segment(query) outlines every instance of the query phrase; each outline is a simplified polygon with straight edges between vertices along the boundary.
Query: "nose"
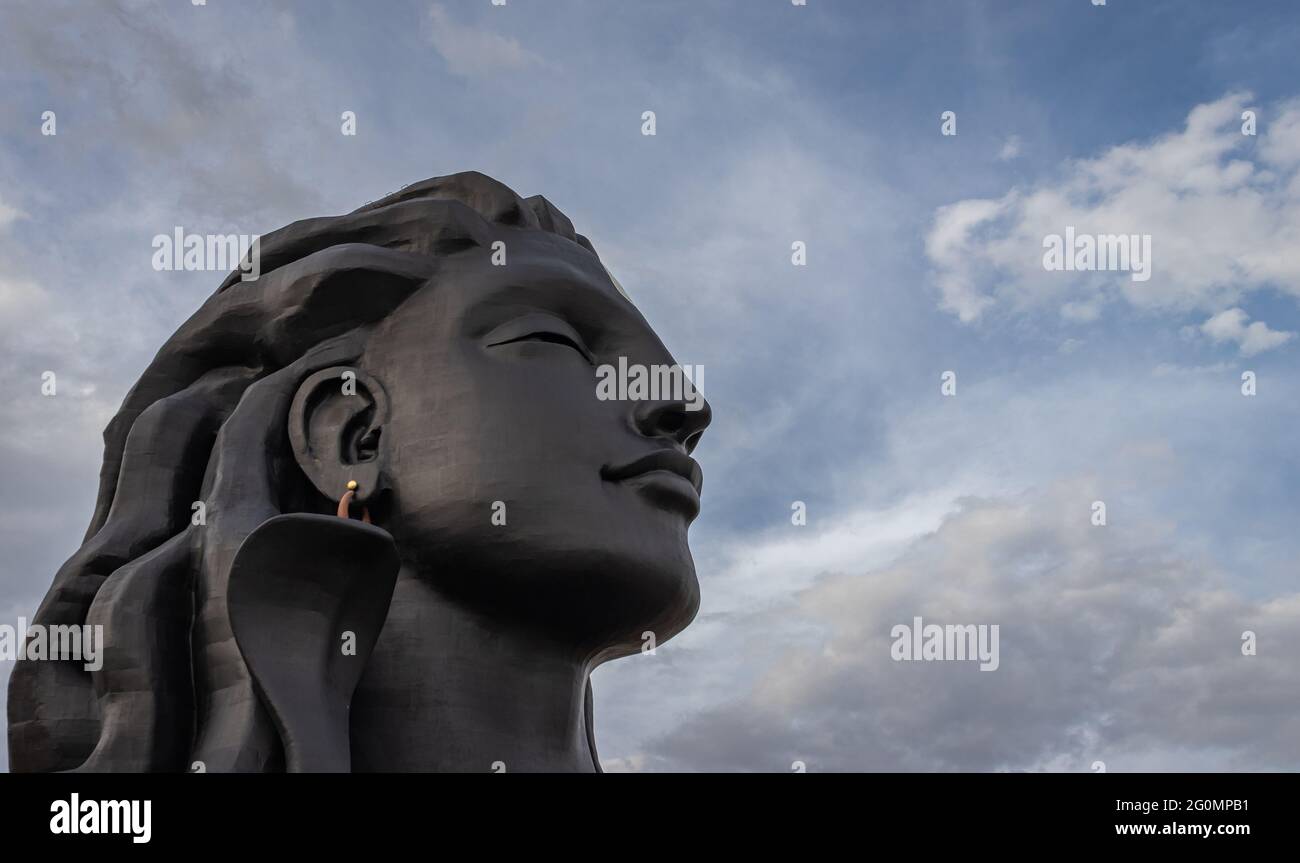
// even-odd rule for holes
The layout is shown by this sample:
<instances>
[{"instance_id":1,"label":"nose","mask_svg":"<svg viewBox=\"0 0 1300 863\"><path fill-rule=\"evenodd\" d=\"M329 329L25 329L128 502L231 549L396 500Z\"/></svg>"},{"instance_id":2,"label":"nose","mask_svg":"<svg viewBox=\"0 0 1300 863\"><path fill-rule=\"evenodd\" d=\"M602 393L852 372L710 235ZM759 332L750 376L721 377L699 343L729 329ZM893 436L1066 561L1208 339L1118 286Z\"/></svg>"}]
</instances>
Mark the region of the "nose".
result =
<instances>
[{"instance_id":1,"label":"nose","mask_svg":"<svg viewBox=\"0 0 1300 863\"><path fill-rule=\"evenodd\" d=\"M634 423L638 431L645 436L671 439L688 454L694 450L712 418L711 405L696 391L694 401L695 409L687 409L691 406L684 400L638 401L634 410Z\"/></svg>"}]
</instances>

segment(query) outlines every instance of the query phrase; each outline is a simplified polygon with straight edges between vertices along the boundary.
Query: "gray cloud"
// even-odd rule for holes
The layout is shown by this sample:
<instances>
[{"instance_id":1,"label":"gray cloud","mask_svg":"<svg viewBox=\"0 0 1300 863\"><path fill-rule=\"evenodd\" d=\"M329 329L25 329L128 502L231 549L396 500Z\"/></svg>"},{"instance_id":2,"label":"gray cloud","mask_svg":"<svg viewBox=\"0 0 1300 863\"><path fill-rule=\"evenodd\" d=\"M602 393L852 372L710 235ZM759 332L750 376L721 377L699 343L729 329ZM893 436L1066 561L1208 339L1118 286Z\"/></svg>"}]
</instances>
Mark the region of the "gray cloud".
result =
<instances>
[{"instance_id":1,"label":"gray cloud","mask_svg":"<svg viewBox=\"0 0 1300 863\"><path fill-rule=\"evenodd\" d=\"M1008 500L971 499L891 565L862 572L827 574L793 600L747 622L777 642L786 637L791 620L806 620L824 631L820 644L795 644L782 650L746 694L687 720L621 766L668 769L788 771L795 759L818 771L1087 770L1099 759L1112 771L1150 768L1157 753L1173 764L1213 769L1296 769L1300 764L1293 742L1300 733L1300 670L1292 660L1300 648L1300 593L1261 602L1230 589L1211 563L1174 549L1165 526L1147 519L1113 518L1104 528L1091 525L1089 506L1100 490L1078 479ZM1001 663L997 671L981 672L973 662L896 662L890 658L891 628L916 616L930 623L1000 624ZM1248 629L1258 636L1258 656L1243 656L1241 635Z\"/></svg>"},{"instance_id":2,"label":"gray cloud","mask_svg":"<svg viewBox=\"0 0 1300 863\"><path fill-rule=\"evenodd\" d=\"M490 29L483 29L459 23L441 4L433 3L430 8L428 21L430 40L451 71L458 76L472 77L511 73L528 67L541 65L543 61L539 56L522 46L518 39L503 35Z\"/></svg>"}]
</instances>

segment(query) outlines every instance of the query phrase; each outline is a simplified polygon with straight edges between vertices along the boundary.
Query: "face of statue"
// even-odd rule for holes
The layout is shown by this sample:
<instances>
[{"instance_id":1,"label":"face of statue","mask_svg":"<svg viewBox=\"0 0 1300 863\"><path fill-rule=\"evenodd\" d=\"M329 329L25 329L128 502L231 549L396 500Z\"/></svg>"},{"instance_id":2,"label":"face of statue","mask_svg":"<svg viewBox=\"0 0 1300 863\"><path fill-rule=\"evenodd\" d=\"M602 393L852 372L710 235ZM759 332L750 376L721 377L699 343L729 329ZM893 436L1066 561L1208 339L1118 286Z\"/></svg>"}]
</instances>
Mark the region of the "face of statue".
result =
<instances>
[{"instance_id":1,"label":"face of statue","mask_svg":"<svg viewBox=\"0 0 1300 863\"><path fill-rule=\"evenodd\" d=\"M392 491L384 525L394 536L404 558L442 593L486 613L523 618L613 654L635 650L648 629L662 641L688 624L698 606L698 586L687 542L688 525L699 512L700 469L689 456L711 416L699 393L632 401L597 397L598 365L672 366L675 361L640 314L618 290L596 258L565 239L537 231L506 235L507 266L495 266L488 251L445 258L432 287L419 291L374 331L362 367L386 393L387 409L372 455Z\"/></svg>"}]
</instances>

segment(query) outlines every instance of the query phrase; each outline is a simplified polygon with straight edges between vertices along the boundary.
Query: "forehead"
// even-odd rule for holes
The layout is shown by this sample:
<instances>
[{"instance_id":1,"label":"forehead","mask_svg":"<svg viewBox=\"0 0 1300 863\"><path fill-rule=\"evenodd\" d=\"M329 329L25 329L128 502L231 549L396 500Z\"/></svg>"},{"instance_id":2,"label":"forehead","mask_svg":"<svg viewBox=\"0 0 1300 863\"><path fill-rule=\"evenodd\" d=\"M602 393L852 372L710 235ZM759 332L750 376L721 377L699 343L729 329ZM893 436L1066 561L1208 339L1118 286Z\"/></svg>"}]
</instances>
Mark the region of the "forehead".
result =
<instances>
[{"instance_id":1,"label":"forehead","mask_svg":"<svg viewBox=\"0 0 1300 863\"><path fill-rule=\"evenodd\" d=\"M473 249L447 258L439 265L435 291L444 294L444 311L470 322L494 317L497 312L517 308L538 308L564 316L577 326L594 329L650 332L649 324L617 286L595 255L573 242L548 233L532 230L500 235L501 246Z\"/></svg>"}]
</instances>

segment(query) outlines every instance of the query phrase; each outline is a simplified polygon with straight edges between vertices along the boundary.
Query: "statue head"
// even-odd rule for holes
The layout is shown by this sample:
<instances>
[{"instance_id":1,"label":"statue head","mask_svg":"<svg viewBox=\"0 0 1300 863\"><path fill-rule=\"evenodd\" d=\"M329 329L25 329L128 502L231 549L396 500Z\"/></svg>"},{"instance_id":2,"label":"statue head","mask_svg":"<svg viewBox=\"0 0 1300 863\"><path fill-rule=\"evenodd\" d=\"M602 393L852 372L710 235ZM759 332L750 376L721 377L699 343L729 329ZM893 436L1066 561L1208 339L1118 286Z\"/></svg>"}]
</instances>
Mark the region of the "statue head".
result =
<instances>
[{"instance_id":1,"label":"statue head","mask_svg":"<svg viewBox=\"0 0 1300 863\"><path fill-rule=\"evenodd\" d=\"M10 685L10 758L14 770L185 770L200 752L229 769L275 770L284 758L264 692L253 685L227 603L231 568L250 534L281 514L333 514L350 482L356 485L354 506L390 537L409 589L399 588L385 630L382 651L391 670L405 649L437 652L438 633L417 632L421 621L447 618L395 613L399 603L435 605L489 635L519 632L572 661L582 677L604 660L638 651L647 631L661 643L691 622L700 598L686 533L699 508L700 470L689 456L709 421L708 407L679 398L598 399L598 365L674 366L675 361L569 220L541 196L524 199L482 174L465 173L418 183L347 215L299 221L260 239L261 277L245 282L237 270L163 346L107 428L99 500L84 544L60 570L33 623L104 625L104 668L92 673L69 661L19 662ZM275 550L309 565L319 545ZM394 705L370 702L367 715L380 715Z\"/></svg>"}]
</instances>

